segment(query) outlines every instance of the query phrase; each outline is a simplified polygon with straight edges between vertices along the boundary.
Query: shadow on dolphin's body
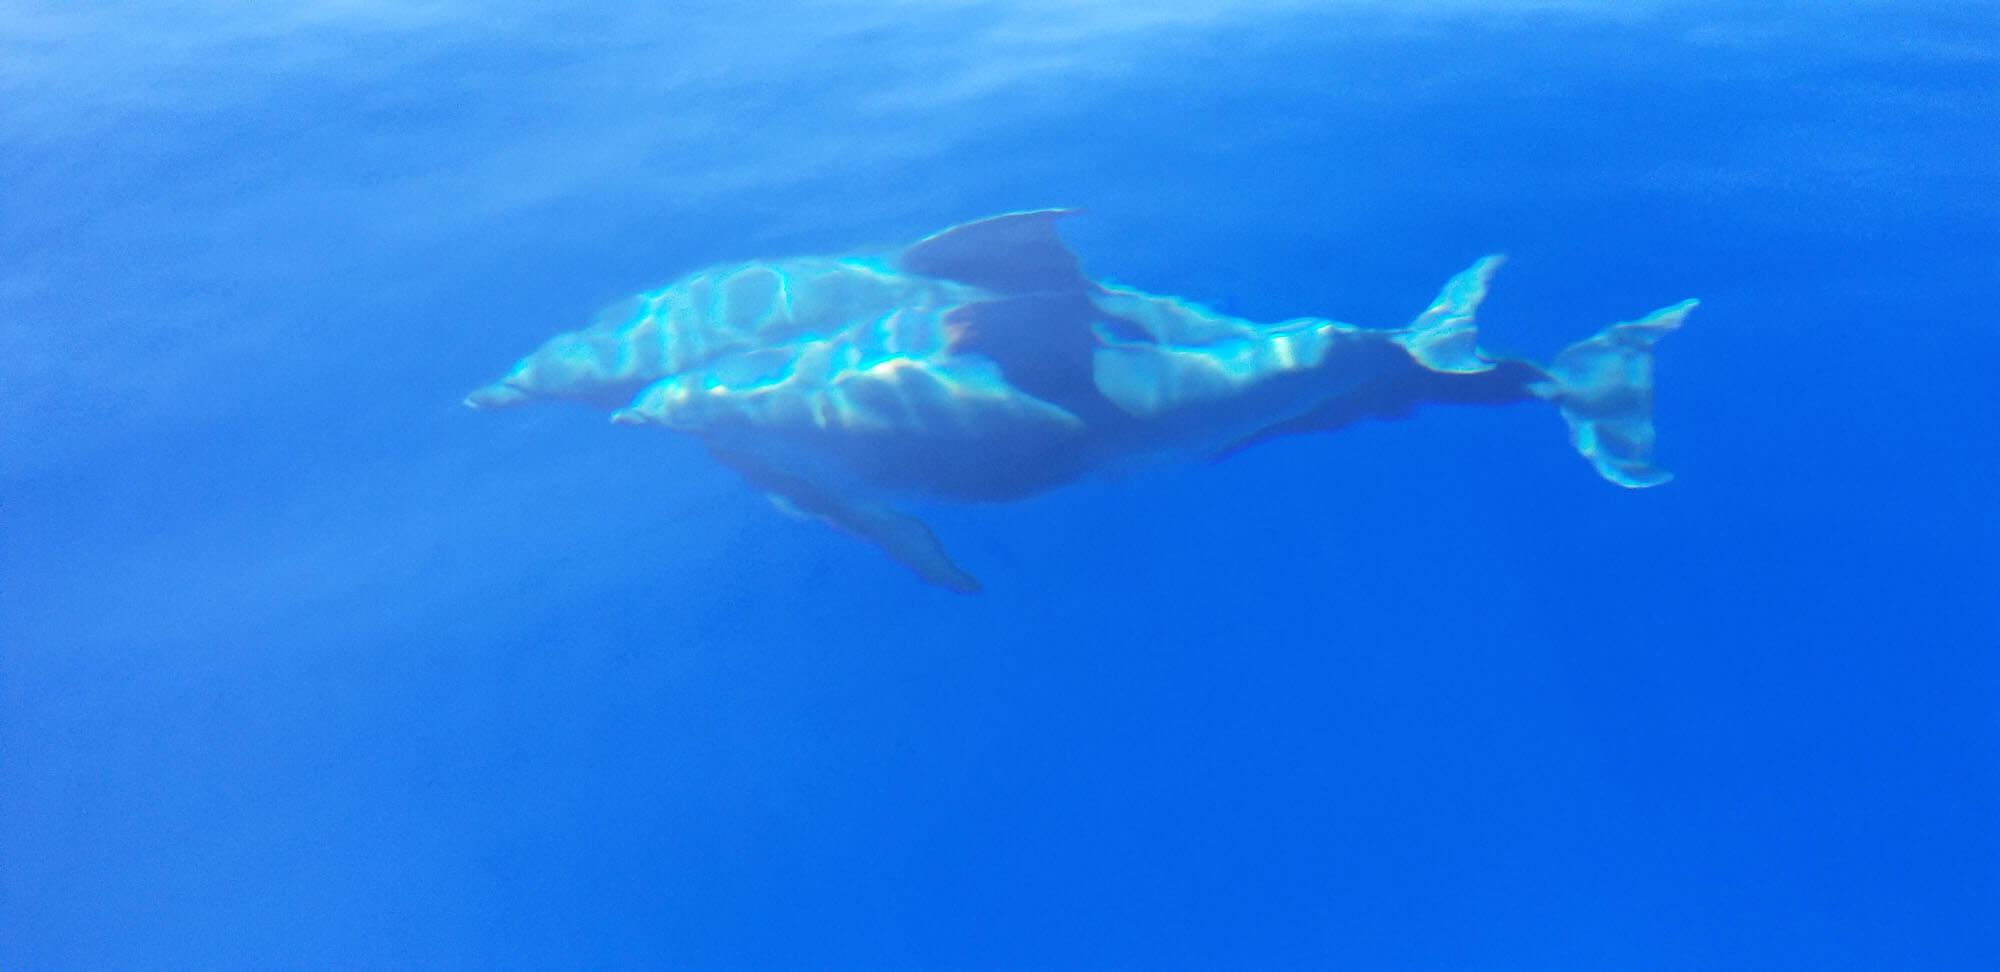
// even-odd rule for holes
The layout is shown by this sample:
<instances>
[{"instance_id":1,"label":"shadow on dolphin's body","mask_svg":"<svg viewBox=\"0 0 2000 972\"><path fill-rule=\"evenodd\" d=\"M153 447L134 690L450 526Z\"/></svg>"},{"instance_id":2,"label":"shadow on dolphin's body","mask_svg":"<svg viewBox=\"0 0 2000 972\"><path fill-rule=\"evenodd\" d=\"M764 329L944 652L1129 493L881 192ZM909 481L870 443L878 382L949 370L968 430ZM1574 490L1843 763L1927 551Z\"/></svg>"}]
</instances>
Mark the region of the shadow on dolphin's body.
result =
<instances>
[{"instance_id":1,"label":"shadow on dolphin's body","mask_svg":"<svg viewBox=\"0 0 2000 972\"><path fill-rule=\"evenodd\" d=\"M1473 314L1500 259L1488 256L1450 280L1433 303L1404 328L1370 329L1312 317L1261 325L1180 300L1091 281L1054 229L1066 209L1007 214L947 229L884 259L809 257L715 267L613 307L588 328L553 338L497 382L472 392L466 404L485 410L553 397L614 408L614 421L671 428L693 435L785 509L817 517L874 543L929 582L968 593L979 583L950 559L929 526L891 505L901 495L990 502L1019 498L1103 471L1163 457L1217 457L1275 436L1329 430L1369 418L1400 418L1425 403L1495 404L1547 400L1567 419L1575 448L1608 480L1627 487L1655 486L1671 477L1652 463L1652 346L1696 305L1691 300L1609 328L1564 350L1547 365L1488 357L1478 349Z\"/></svg>"}]
</instances>

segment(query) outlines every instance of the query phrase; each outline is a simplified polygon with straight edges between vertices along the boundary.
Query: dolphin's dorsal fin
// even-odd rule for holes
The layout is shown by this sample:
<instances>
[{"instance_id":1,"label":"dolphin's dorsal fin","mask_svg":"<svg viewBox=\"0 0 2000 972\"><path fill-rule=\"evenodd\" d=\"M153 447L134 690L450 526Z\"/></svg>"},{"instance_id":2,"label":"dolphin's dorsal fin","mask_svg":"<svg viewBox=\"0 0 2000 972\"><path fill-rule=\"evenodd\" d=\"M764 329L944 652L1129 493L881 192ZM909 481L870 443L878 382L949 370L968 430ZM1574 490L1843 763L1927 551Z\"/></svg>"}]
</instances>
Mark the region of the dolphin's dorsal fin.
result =
<instances>
[{"instance_id":1,"label":"dolphin's dorsal fin","mask_svg":"<svg viewBox=\"0 0 2000 972\"><path fill-rule=\"evenodd\" d=\"M1008 384L1024 393L1056 405L1089 422L1107 421L1123 414L1104 397L1093 379L1093 353L1098 343L1093 324L1104 318L1083 293L1053 293L998 298L961 305L945 313L944 326L949 339L945 350L951 354L980 354L998 365Z\"/></svg>"},{"instance_id":2,"label":"dolphin's dorsal fin","mask_svg":"<svg viewBox=\"0 0 2000 972\"><path fill-rule=\"evenodd\" d=\"M1076 258L1056 232L1054 221L1076 210L1049 209L1006 214L955 226L925 238L903 251L896 261L899 268L907 272L969 284L1007 295L1079 291L1087 285Z\"/></svg>"}]
</instances>

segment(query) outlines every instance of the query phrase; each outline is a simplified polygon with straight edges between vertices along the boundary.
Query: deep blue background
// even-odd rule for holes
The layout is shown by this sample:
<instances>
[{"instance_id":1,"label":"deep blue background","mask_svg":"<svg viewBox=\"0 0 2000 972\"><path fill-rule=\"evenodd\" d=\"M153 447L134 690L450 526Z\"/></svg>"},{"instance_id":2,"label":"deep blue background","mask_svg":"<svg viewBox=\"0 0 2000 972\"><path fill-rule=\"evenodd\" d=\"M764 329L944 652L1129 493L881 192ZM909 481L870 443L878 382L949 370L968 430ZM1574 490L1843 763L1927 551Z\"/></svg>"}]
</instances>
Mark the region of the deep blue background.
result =
<instances>
[{"instance_id":1,"label":"deep blue background","mask_svg":"<svg viewBox=\"0 0 2000 972\"><path fill-rule=\"evenodd\" d=\"M1993 505L2000 350L2000 5L1991 2L1583 3L1031 3L565 4L529 16L438 4L14 6L0 15L0 965L10 969L333 967L1974 969L2000 967L2000 527ZM921 586L873 549L781 515L688 442L561 406L482 416L456 403L538 342L628 293L725 259L894 245L961 219L1050 204L1088 207L1068 231L1091 273L1267 319L1316 313L1379 326L1404 322L1476 255L1510 253L1480 320L1489 348L1543 356L1603 325L1691 295L1705 304L1660 350L1661 458L1681 479L1640 493L1599 482L1546 409L1441 411L998 507L925 511L987 593L968 598Z\"/></svg>"}]
</instances>

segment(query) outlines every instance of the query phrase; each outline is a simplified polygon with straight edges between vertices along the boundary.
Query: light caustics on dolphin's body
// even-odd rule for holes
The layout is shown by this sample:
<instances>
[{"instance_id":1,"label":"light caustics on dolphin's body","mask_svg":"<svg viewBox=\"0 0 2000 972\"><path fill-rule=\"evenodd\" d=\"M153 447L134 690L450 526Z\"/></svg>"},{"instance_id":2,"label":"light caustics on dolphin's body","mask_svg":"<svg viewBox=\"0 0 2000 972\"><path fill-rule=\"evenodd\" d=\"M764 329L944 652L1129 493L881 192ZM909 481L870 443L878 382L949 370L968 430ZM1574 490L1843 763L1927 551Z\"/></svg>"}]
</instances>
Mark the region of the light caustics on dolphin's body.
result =
<instances>
[{"instance_id":1,"label":"light caustics on dolphin's body","mask_svg":"<svg viewBox=\"0 0 2000 972\"><path fill-rule=\"evenodd\" d=\"M1630 488L1657 485L1670 477L1652 463L1652 345L1696 305L1692 300L1614 325L1562 351L1546 366L1487 356L1478 348L1473 316L1500 258L1488 256L1450 280L1434 302L1405 327L1375 330L1313 317L1260 325L1190 303L1089 280L1054 229L1065 209L1008 214L947 229L882 259L810 257L716 267L619 304L583 330L557 336L465 401L484 410L540 399L578 400L613 409L614 421L688 432L786 509L820 518L876 544L928 582L963 591L978 590L977 580L953 562L928 526L891 505L908 495L981 502L1013 499L1150 457L1217 456L1273 436L1332 429L1369 417L1399 418L1420 404L1548 401L1568 421L1574 446L1608 480Z\"/></svg>"}]
</instances>

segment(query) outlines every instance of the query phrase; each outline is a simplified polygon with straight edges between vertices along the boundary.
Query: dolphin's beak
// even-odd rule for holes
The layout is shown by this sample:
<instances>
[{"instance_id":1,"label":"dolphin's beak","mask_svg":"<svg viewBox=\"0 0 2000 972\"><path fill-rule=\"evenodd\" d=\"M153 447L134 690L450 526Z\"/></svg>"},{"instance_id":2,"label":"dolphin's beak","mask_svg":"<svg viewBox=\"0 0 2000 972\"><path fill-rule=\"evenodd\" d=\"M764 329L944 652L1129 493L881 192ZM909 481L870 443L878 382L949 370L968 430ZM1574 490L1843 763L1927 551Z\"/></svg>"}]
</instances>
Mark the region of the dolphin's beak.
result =
<instances>
[{"instance_id":1,"label":"dolphin's beak","mask_svg":"<svg viewBox=\"0 0 2000 972\"><path fill-rule=\"evenodd\" d=\"M505 382L501 382L475 390L464 399L464 405L479 410L490 410L502 408L526 401L530 397L527 393Z\"/></svg>"}]
</instances>

